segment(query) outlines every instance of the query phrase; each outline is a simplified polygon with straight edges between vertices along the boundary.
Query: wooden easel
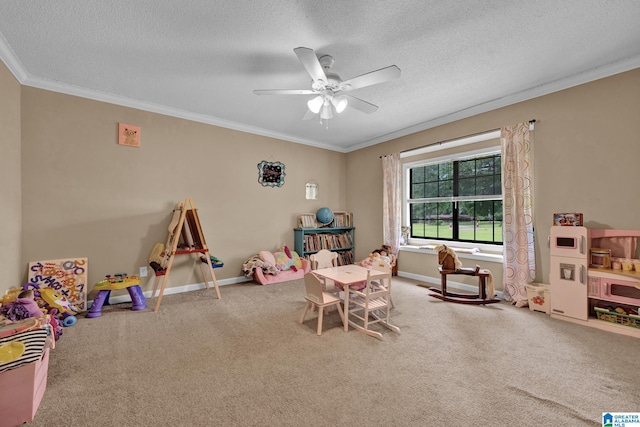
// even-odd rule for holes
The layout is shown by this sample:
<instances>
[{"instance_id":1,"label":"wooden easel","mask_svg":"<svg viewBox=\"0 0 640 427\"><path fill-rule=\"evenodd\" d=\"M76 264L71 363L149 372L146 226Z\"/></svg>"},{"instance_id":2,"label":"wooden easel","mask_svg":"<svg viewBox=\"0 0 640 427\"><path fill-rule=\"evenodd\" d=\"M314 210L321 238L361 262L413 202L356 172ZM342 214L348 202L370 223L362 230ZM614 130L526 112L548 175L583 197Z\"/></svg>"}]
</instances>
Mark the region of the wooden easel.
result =
<instances>
[{"instance_id":1,"label":"wooden easel","mask_svg":"<svg viewBox=\"0 0 640 427\"><path fill-rule=\"evenodd\" d=\"M161 277L163 278L162 283L154 311L158 311L160 306L169 275L175 256L185 254L199 254L197 261L200 267L206 287L210 288L205 271L202 265L204 262L200 256L204 256L211 276L218 299L221 299L221 296L211 261L209 250L206 244L196 209L191 199L187 198L184 202L179 202L173 213L172 219L168 228L168 235L161 264L162 270L154 272L156 276L153 291L151 297L154 298ZM178 244L182 239L182 245Z\"/></svg>"}]
</instances>

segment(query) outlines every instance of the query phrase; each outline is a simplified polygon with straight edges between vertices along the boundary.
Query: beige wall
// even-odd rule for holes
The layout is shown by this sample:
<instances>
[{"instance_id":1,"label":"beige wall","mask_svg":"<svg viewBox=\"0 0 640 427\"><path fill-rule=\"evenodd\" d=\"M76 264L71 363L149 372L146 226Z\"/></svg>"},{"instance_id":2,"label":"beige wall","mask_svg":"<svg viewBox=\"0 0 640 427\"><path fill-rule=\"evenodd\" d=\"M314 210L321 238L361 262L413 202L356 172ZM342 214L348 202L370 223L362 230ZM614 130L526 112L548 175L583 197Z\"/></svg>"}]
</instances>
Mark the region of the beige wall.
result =
<instances>
[{"instance_id":1,"label":"beige wall","mask_svg":"<svg viewBox=\"0 0 640 427\"><path fill-rule=\"evenodd\" d=\"M361 259L382 243L380 155L480 132L531 119L537 119L534 144L536 245L539 281L548 282L548 250L546 244L553 212L568 211L584 212L586 226L639 229L635 183L639 181L640 142L632 127L640 112L640 69L541 97L346 154L329 151L132 109L18 85L5 68L0 66L0 88L4 96L0 98L3 155L0 160L5 184L3 188L3 223L2 264L10 279L0 284L0 292L25 281L28 261L81 256L89 257L89 283L94 283L107 274L123 271L136 275L156 242L164 242L171 211L176 202L191 196L198 208L205 235L213 254L225 260L225 267L215 271L219 279L230 282L240 275L241 262L261 249L274 249L284 242L292 245L296 214L325 206L354 212L356 231L356 259ZM265 188L257 183L257 164L263 160L284 162L286 166L286 184L281 188ZM403 252L399 262L401 272L422 277L435 274L435 257ZM141 126L142 147L138 149L116 145L118 121ZM177 271L171 276L170 287L202 281L188 256L178 259ZM313 178L320 184L320 200L304 200L304 183ZM496 276L496 288L501 289L501 266L488 264Z\"/></svg>"},{"instance_id":2,"label":"beige wall","mask_svg":"<svg viewBox=\"0 0 640 427\"><path fill-rule=\"evenodd\" d=\"M0 199L0 271L2 271L2 280L0 280L0 296L11 287L21 285L23 267L20 262L22 221L21 214L21 190L20 143L21 139L20 92L20 85L3 63L0 62Z\"/></svg>"},{"instance_id":3,"label":"beige wall","mask_svg":"<svg viewBox=\"0 0 640 427\"><path fill-rule=\"evenodd\" d=\"M497 128L535 118L534 160L535 186L534 190L536 247L538 269L537 280L548 283L549 259L547 240L553 212L583 212L586 226L596 228L640 229L640 199L634 192L640 182L640 138L635 127L640 115L640 68L631 71L544 96L370 147L348 154L346 183L348 208L354 211L356 226L367 231L358 233L357 258L365 256L367 251L377 247L382 239L382 214L381 185L382 179L379 156L390 153ZM411 274L432 276L436 265L434 257L401 253L399 260L399 269ZM500 265L487 264L494 272L499 274ZM496 288L503 289L498 282Z\"/></svg>"},{"instance_id":4,"label":"beige wall","mask_svg":"<svg viewBox=\"0 0 640 427\"><path fill-rule=\"evenodd\" d=\"M218 280L240 277L242 261L262 249L273 250L285 243L293 247L293 230L298 212L312 212L325 205L337 210L347 209L344 184L346 167L344 154L76 97L28 87L22 87L23 211L23 238L22 267L25 275L28 261L73 257L89 257L89 284L95 283L107 275L121 271L137 275L141 266L146 266L149 253L156 242L165 242L172 209L178 201L191 197L198 210L205 237L212 253L226 262L224 268L215 270ZM203 282L199 271L190 255L176 257L169 284L174 286ZM285 184L279 188L264 187L258 183L258 163L263 160L284 162L285 166ZM119 122L141 126L141 149L117 145L117 127ZM314 178L319 184L319 200L305 200L305 182ZM146 283L145 290L151 289L152 284Z\"/></svg>"}]
</instances>

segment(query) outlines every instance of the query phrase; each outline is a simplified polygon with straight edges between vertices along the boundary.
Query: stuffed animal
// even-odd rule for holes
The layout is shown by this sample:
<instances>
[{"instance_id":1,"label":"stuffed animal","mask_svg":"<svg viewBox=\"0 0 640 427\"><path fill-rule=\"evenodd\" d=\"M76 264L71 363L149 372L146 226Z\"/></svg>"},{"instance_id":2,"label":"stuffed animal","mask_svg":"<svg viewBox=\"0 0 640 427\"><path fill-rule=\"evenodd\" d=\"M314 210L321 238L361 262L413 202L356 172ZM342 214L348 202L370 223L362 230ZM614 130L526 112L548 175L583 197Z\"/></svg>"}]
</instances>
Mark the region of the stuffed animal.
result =
<instances>
[{"instance_id":1,"label":"stuffed animal","mask_svg":"<svg viewBox=\"0 0 640 427\"><path fill-rule=\"evenodd\" d=\"M410 232L411 228L407 226L403 226L402 228L401 226L401 239L400 244L403 245L408 245L409 241Z\"/></svg>"},{"instance_id":2,"label":"stuffed animal","mask_svg":"<svg viewBox=\"0 0 640 427\"><path fill-rule=\"evenodd\" d=\"M41 317L46 314L38 305L34 298L33 290L26 290L21 292L15 300L1 307L1 313L12 321L16 321L34 317Z\"/></svg>"},{"instance_id":3,"label":"stuffed animal","mask_svg":"<svg viewBox=\"0 0 640 427\"><path fill-rule=\"evenodd\" d=\"M14 301L22 291L24 289L20 288L13 288L8 290L6 294L0 299L0 305L4 306Z\"/></svg>"},{"instance_id":4,"label":"stuffed animal","mask_svg":"<svg viewBox=\"0 0 640 427\"><path fill-rule=\"evenodd\" d=\"M46 314L46 310L39 307L39 306L35 300L34 294L32 290L26 290L21 292L16 300L16 302L21 304L29 313L31 316L29 317L41 317Z\"/></svg>"},{"instance_id":5,"label":"stuffed animal","mask_svg":"<svg viewBox=\"0 0 640 427\"><path fill-rule=\"evenodd\" d=\"M382 259L388 263L389 265L394 266L395 264L395 255L392 253L391 248L389 245L382 245L378 250L379 253Z\"/></svg>"},{"instance_id":6,"label":"stuffed animal","mask_svg":"<svg viewBox=\"0 0 640 427\"><path fill-rule=\"evenodd\" d=\"M366 268L371 268L375 262L380 260L383 258L378 248L368 255L368 257L358 263L358 265L359 265ZM383 257L387 258L388 261L388 257Z\"/></svg>"}]
</instances>

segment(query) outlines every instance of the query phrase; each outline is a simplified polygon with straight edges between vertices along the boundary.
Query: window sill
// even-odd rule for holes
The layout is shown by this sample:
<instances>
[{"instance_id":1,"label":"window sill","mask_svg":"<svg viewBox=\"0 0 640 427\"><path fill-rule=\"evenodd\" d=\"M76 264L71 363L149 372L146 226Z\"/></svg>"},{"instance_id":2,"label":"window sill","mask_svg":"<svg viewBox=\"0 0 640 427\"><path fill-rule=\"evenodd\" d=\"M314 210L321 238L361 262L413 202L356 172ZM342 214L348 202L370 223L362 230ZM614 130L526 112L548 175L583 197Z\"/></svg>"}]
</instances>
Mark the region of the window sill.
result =
<instances>
[{"instance_id":1,"label":"window sill","mask_svg":"<svg viewBox=\"0 0 640 427\"><path fill-rule=\"evenodd\" d=\"M469 259L481 261L485 261L499 263L503 263L503 257L502 253L492 252L494 253L487 252L483 252L479 249L470 253L456 251L457 257L464 259ZM435 250L436 244L421 245L423 246L410 245L400 246L400 251L402 251L434 255L438 254ZM463 250L469 250L465 248L456 248L455 246L451 246L454 250L458 249Z\"/></svg>"}]
</instances>

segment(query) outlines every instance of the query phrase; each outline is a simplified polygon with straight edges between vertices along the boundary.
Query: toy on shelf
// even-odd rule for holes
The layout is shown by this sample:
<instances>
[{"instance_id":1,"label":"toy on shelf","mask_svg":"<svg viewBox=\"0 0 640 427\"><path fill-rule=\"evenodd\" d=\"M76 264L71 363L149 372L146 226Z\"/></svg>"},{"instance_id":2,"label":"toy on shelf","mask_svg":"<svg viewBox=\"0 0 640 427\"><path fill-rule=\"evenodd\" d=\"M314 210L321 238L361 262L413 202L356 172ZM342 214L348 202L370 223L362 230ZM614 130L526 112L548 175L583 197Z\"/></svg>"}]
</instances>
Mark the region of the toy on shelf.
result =
<instances>
[{"instance_id":1,"label":"toy on shelf","mask_svg":"<svg viewBox=\"0 0 640 427\"><path fill-rule=\"evenodd\" d=\"M553 213L553 226L583 226L583 213Z\"/></svg>"},{"instance_id":2,"label":"toy on shelf","mask_svg":"<svg viewBox=\"0 0 640 427\"><path fill-rule=\"evenodd\" d=\"M95 284L94 289L99 291L90 308L86 315L87 318L93 318L100 317L103 305L109 305L109 297L112 290L127 289L132 301L132 305L131 310L136 311L147 309L146 300L141 290L140 286L141 281L138 276L129 276L125 273L117 273L112 277L108 274L105 279Z\"/></svg>"},{"instance_id":3,"label":"toy on shelf","mask_svg":"<svg viewBox=\"0 0 640 427\"><path fill-rule=\"evenodd\" d=\"M157 243L154 247L149 257L149 263L150 267L155 271L153 272L159 272L164 270L163 265L162 267L163 260L165 256L165 245L161 243Z\"/></svg>"},{"instance_id":4,"label":"toy on shelf","mask_svg":"<svg viewBox=\"0 0 640 427\"><path fill-rule=\"evenodd\" d=\"M224 266L224 262L218 258L212 255L210 257L210 263L213 268L220 268ZM200 259L203 263L208 264L207 259L204 255L200 257Z\"/></svg>"}]
</instances>

